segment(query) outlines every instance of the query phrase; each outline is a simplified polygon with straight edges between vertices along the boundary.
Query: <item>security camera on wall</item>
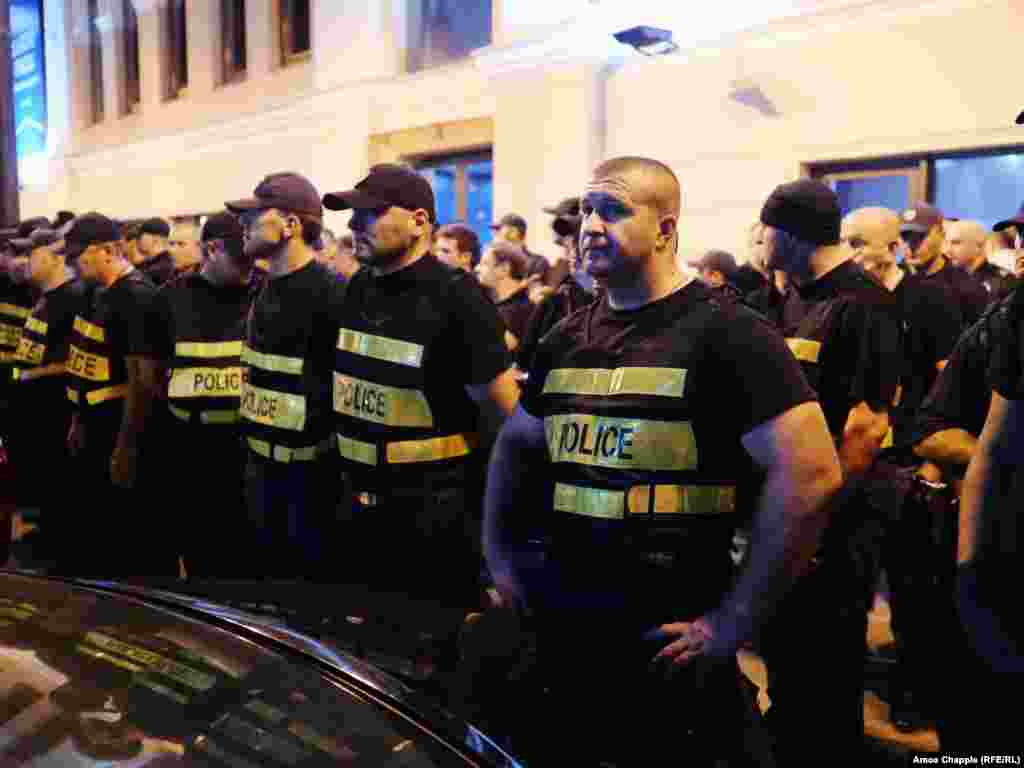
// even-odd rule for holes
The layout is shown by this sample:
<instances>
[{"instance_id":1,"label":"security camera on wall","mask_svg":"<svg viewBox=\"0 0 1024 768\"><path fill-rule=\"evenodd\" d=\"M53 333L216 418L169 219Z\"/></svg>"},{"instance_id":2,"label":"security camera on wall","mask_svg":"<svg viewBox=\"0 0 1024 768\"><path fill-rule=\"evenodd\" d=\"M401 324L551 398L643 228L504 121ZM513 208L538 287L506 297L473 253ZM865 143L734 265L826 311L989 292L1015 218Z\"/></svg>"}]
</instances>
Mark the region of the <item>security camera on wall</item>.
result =
<instances>
[{"instance_id":1,"label":"security camera on wall","mask_svg":"<svg viewBox=\"0 0 1024 768\"><path fill-rule=\"evenodd\" d=\"M1023 111L1017 116L1016 120L1016 124L1019 125L1024 125L1024 111Z\"/></svg>"}]
</instances>

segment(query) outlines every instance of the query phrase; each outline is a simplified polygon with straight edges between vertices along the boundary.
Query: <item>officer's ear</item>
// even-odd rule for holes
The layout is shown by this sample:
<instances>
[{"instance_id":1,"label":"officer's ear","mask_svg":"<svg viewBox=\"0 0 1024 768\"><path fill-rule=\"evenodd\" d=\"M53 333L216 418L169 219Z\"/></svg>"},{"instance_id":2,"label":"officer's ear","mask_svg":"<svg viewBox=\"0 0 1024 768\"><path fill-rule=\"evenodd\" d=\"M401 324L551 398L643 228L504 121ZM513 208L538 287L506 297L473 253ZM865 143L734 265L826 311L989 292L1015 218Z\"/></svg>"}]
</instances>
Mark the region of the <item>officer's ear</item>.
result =
<instances>
[{"instance_id":1,"label":"officer's ear","mask_svg":"<svg viewBox=\"0 0 1024 768\"><path fill-rule=\"evenodd\" d=\"M423 209L417 209L413 212L411 221L414 226L414 232L417 236L421 236L428 231L428 227L430 226L430 218L428 213Z\"/></svg>"},{"instance_id":2,"label":"officer's ear","mask_svg":"<svg viewBox=\"0 0 1024 768\"><path fill-rule=\"evenodd\" d=\"M676 236L678 223L676 217L672 216L667 216L660 219L659 223L658 244L663 249L674 250L673 242Z\"/></svg>"}]
</instances>

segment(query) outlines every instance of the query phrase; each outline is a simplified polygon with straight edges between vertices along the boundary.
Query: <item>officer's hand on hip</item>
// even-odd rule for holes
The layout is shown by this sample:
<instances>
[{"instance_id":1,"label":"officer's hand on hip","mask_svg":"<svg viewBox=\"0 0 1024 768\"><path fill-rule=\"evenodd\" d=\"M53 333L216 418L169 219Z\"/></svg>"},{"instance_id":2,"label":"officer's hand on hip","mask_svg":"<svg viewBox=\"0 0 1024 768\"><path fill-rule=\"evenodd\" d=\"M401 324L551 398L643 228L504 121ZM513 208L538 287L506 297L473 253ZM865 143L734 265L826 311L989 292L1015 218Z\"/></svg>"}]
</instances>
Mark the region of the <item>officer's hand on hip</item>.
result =
<instances>
[{"instance_id":1,"label":"officer's hand on hip","mask_svg":"<svg viewBox=\"0 0 1024 768\"><path fill-rule=\"evenodd\" d=\"M525 590L514 568L509 564L505 563L497 564L489 562L488 567L494 583L494 590L498 595L492 595L492 599L496 607L517 609L524 613L528 612L525 596Z\"/></svg>"},{"instance_id":2,"label":"officer's hand on hip","mask_svg":"<svg viewBox=\"0 0 1024 768\"><path fill-rule=\"evenodd\" d=\"M727 639L732 633L715 630L709 617L702 617L690 622L681 622L666 624L647 634L651 637L670 642L654 656L653 663L671 663L672 665L683 666L702 656L723 656L737 652L734 644Z\"/></svg>"},{"instance_id":3,"label":"officer's hand on hip","mask_svg":"<svg viewBox=\"0 0 1024 768\"><path fill-rule=\"evenodd\" d=\"M134 486L136 477L136 461L134 456L129 451L117 450L116 448L111 458L110 469L111 482L118 488L129 489Z\"/></svg>"}]
</instances>

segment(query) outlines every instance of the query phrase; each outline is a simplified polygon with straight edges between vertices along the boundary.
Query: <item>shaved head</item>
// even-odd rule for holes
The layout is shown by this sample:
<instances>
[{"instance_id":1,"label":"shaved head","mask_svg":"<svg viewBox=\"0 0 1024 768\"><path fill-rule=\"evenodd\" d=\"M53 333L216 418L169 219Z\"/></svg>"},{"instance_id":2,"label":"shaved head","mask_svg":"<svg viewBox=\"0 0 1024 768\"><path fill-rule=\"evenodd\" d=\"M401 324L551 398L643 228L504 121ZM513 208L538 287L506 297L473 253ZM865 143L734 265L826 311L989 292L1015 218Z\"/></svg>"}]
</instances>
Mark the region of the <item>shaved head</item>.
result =
<instances>
[{"instance_id":1,"label":"shaved head","mask_svg":"<svg viewBox=\"0 0 1024 768\"><path fill-rule=\"evenodd\" d=\"M988 236L988 230L977 221L967 220L961 220L950 223L947 231L946 248L950 260L955 266L972 272L986 262L985 243Z\"/></svg>"},{"instance_id":2,"label":"shaved head","mask_svg":"<svg viewBox=\"0 0 1024 768\"><path fill-rule=\"evenodd\" d=\"M849 250L853 260L884 282L894 277L893 271L897 269L897 255L900 242L901 221L896 213L886 208L870 207L856 210L847 215L842 221L841 236L842 241Z\"/></svg>"},{"instance_id":3,"label":"shaved head","mask_svg":"<svg viewBox=\"0 0 1024 768\"><path fill-rule=\"evenodd\" d=\"M679 216L681 209L681 188L678 178L669 166L654 159L636 156L626 156L608 160L600 164L591 175L595 183L614 180L629 180L633 201L654 207L660 215Z\"/></svg>"}]
</instances>

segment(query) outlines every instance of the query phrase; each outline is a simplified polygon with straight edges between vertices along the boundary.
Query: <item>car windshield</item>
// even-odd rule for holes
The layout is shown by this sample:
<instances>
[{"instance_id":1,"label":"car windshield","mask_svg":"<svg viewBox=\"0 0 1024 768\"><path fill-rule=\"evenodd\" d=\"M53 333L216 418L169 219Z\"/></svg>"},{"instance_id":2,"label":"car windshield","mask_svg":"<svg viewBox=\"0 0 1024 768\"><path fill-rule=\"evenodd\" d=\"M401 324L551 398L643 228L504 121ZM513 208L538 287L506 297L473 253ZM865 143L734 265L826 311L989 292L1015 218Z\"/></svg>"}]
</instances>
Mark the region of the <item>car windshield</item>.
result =
<instances>
[{"instance_id":1,"label":"car windshield","mask_svg":"<svg viewBox=\"0 0 1024 768\"><path fill-rule=\"evenodd\" d=\"M368 690L353 686L343 675L333 676L320 667L219 626L153 607L127 596L78 588L62 582L5 574L0 577L0 742L11 765L153 764L162 766L182 762L229 768L251 768L326 764L425 767L467 764L456 753Z\"/></svg>"}]
</instances>

